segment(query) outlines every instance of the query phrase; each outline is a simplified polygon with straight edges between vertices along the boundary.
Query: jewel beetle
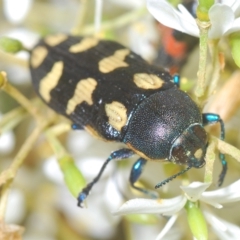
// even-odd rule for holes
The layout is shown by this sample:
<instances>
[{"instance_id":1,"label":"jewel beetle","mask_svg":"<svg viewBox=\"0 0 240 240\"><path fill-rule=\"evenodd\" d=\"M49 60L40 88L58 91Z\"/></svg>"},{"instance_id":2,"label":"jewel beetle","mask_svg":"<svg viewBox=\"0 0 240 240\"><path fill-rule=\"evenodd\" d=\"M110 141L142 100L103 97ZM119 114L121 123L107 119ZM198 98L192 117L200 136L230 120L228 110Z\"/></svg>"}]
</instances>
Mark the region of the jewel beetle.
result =
<instances>
[{"instance_id":1,"label":"jewel beetle","mask_svg":"<svg viewBox=\"0 0 240 240\"><path fill-rule=\"evenodd\" d=\"M55 34L44 38L32 49L30 57L30 68L33 85L37 93L47 105L73 122L73 129L84 129L94 136L103 140L122 142L126 144L126 148L112 152L104 163L97 176L79 193L77 205L81 207L93 186L99 179L108 163L114 160L124 159L136 155L140 156L132 168L129 181L132 187L155 198L148 190L140 188L134 185L141 175L144 166L148 160L167 161L182 165L187 165L186 169L154 186L157 188L193 167L200 168L205 164L205 156L208 143L208 138L204 126L208 124L220 122L221 128L221 139L224 139L224 123L218 115L209 113L201 114L197 105L187 94L179 89L180 79L176 76L172 76L162 68L149 64L138 55L115 41L102 40L92 37L71 36L63 34ZM223 154L219 154L223 167L219 180L219 186L222 183L228 167Z\"/></svg>"}]
</instances>

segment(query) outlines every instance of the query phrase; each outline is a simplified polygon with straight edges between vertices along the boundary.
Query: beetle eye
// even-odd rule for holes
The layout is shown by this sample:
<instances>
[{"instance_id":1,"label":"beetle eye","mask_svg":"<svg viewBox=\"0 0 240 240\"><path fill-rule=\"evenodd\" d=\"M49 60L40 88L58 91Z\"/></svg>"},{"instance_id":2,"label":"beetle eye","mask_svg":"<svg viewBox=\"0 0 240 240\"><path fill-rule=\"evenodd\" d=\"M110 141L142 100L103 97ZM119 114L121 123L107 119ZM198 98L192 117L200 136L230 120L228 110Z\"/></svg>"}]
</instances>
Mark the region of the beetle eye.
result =
<instances>
[{"instance_id":1,"label":"beetle eye","mask_svg":"<svg viewBox=\"0 0 240 240\"><path fill-rule=\"evenodd\" d=\"M200 126L200 125L196 125L192 127L192 131L194 135L198 137L198 139L200 139L206 146L207 142L207 134L203 127Z\"/></svg>"},{"instance_id":2,"label":"beetle eye","mask_svg":"<svg viewBox=\"0 0 240 240\"><path fill-rule=\"evenodd\" d=\"M177 163L178 164L184 164L197 168L201 167L205 164L204 157L204 151L200 148L193 152L188 149L186 149L186 146L183 146L179 145L172 148L172 153L173 161Z\"/></svg>"},{"instance_id":3,"label":"beetle eye","mask_svg":"<svg viewBox=\"0 0 240 240\"><path fill-rule=\"evenodd\" d=\"M204 158L206 150L207 142L207 134L204 129L201 125L192 125L183 132L175 141L171 150L170 155L172 159L172 161L178 164L184 164L197 168L201 167L205 164Z\"/></svg>"}]
</instances>

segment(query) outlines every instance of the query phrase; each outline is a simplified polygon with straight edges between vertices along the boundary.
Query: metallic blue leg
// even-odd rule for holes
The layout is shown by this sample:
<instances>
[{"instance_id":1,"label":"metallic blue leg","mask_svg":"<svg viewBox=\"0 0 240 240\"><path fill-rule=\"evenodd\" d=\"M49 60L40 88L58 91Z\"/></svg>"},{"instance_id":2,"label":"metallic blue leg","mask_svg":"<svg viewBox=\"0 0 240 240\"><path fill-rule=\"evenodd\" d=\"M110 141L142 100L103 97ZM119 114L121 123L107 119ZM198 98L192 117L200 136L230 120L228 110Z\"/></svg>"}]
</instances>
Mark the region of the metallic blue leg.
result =
<instances>
[{"instance_id":1,"label":"metallic blue leg","mask_svg":"<svg viewBox=\"0 0 240 240\"><path fill-rule=\"evenodd\" d=\"M175 85L179 88L180 88L180 76L177 74L176 73L173 77L173 81Z\"/></svg>"},{"instance_id":2,"label":"metallic blue leg","mask_svg":"<svg viewBox=\"0 0 240 240\"><path fill-rule=\"evenodd\" d=\"M124 148L111 153L111 154L108 158L104 163L101 168L97 176L84 188L82 190L79 194L77 200L78 200L78 204L76 204L80 207L82 207L82 203L87 197L94 184L97 183L105 169L109 162L113 160L120 160L128 158L134 155L135 154L132 150Z\"/></svg>"},{"instance_id":3,"label":"metallic blue leg","mask_svg":"<svg viewBox=\"0 0 240 240\"><path fill-rule=\"evenodd\" d=\"M220 139L223 140L225 139L225 133L224 124L222 120L218 114L208 113L206 113L202 115L203 119L203 124L204 126L209 124L220 123L221 129ZM227 170L227 161L225 159L225 155L221 153L219 155L222 165L222 171L219 177L218 186L221 186L224 180Z\"/></svg>"},{"instance_id":4,"label":"metallic blue leg","mask_svg":"<svg viewBox=\"0 0 240 240\"><path fill-rule=\"evenodd\" d=\"M82 130L85 129L77 124L73 123L72 125L72 129L75 130Z\"/></svg>"},{"instance_id":5,"label":"metallic blue leg","mask_svg":"<svg viewBox=\"0 0 240 240\"><path fill-rule=\"evenodd\" d=\"M140 176L147 161L148 160L142 159L144 158L139 158L134 164L132 167L129 179L131 186L135 189L151 197L152 198L158 198L158 195L155 193L145 189L135 186L136 181L138 180Z\"/></svg>"}]
</instances>

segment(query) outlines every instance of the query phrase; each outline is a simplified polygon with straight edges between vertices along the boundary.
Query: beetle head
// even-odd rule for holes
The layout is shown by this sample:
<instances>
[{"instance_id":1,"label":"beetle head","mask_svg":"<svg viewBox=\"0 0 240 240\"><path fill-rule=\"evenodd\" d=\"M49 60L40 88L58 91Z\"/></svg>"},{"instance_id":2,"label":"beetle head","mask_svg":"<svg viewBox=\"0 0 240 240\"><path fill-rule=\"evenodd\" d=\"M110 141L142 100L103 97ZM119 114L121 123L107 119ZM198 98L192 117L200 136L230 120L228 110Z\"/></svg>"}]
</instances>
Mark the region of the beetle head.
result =
<instances>
[{"instance_id":1,"label":"beetle head","mask_svg":"<svg viewBox=\"0 0 240 240\"><path fill-rule=\"evenodd\" d=\"M188 127L179 137L174 140L170 151L170 158L174 163L182 165L182 164L197 168L198 168L202 167L205 163L204 157L205 157L207 145L207 134L205 130L201 125L197 124L193 124Z\"/></svg>"}]
</instances>

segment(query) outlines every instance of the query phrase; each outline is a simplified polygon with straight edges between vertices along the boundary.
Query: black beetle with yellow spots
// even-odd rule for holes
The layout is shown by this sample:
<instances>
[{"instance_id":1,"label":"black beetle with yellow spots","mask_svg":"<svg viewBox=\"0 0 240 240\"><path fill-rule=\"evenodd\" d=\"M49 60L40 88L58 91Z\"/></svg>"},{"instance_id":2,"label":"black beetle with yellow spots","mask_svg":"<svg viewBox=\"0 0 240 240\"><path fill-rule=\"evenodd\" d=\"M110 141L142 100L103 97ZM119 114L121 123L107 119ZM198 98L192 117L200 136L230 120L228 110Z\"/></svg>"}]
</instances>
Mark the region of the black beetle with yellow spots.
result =
<instances>
[{"instance_id":1,"label":"black beetle with yellow spots","mask_svg":"<svg viewBox=\"0 0 240 240\"><path fill-rule=\"evenodd\" d=\"M98 39L93 37L80 37L57 34L43 38L31 52L30 65L33 84L36 91L46 104L59 113L72 120L74 128L87 130L94 136L107 141L116 141L125 143L127 147L113 152L105 162L96 177L83 189L78 198L78 205L82 207L82 202L86 199L92 187L99 179L106 166L110 161L128 158L136 154L140 157L133 166L130 175L130 183L134 188L151 196L156 197L153 193L134 185L139 178L147 160L164 161L170 161L177 164L186 165L186 169L156 185L157 188L179 175L193 167L200 168L206 163L204 159L208 142L206 132L203 127L205 124L220 122L221 126L221 138L224 139L224 126L220 117L215 114L201 114L197 106L188 95L179 89L179 78L173 77L166 71L158 67L149 64L138 55L116 42ZM220 154L223 166L222 172L219 179L219 186L223 181L227 168L224 155Z\"/></svg>"}]
</instances>

